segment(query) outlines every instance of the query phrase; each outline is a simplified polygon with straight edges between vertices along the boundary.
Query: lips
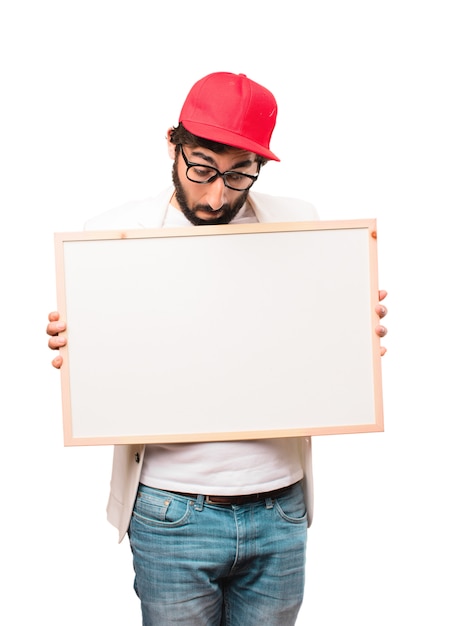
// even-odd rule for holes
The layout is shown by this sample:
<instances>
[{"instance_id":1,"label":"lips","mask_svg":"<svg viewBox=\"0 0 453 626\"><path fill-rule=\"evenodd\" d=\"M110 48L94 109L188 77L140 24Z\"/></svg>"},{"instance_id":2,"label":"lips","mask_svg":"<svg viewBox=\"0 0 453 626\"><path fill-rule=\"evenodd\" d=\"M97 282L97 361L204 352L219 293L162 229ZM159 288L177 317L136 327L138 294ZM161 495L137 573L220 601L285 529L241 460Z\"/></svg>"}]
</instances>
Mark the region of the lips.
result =
<instances>
[{"instance_id":1,"label":"lips","mask_svg":"<svg viewBox=\"0 0 453 626\"><path fill-rule=\"evenodd\" d=\"M205 213L211 216L216 217L224 213L224 208L222 207L216 210L206 207L203 208L199 209L198 208L197 212Z\"/></svg>"}]
</instances>

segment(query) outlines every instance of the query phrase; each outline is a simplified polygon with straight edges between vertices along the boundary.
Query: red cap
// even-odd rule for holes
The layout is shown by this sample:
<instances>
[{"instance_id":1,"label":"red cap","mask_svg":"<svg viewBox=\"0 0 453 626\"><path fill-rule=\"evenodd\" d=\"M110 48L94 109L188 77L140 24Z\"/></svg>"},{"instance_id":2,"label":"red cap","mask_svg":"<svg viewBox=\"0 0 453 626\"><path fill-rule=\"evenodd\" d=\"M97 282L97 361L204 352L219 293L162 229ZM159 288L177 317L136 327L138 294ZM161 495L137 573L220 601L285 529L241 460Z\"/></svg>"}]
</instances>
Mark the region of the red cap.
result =
<instances>
[{"instance_id":1,"label":"red cap","mask_svg":"<svg viewBox=\"0 0 453 626\"><path fill-rule=\"evenodd\" d=\"M198 81L191 89L182 108L179 121L191 133L200 137L252 152L271 160L280 161L278 157L269 150L271 136L275 126L277 113L277 104L272 92L241 74L219 72L210 74Z\"/></svg>"}]
</instances>

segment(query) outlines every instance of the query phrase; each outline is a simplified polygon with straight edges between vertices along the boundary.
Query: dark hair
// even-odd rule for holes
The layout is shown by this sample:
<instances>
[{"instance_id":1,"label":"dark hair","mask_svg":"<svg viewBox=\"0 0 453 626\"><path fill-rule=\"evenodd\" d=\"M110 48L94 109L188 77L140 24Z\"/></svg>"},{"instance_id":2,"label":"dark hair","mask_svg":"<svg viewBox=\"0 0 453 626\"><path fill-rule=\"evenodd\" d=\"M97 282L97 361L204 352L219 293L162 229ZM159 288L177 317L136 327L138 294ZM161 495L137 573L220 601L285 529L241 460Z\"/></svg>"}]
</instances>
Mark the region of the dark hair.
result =
<instances>
[{"instance_id":1,"label":"dark hair","mask_svg":"<svg viewBox=\"0 0 453 626\"><path fill-rule=\"evenodd\" d=\"M179 145L186 145L191 148L202 147L212 151L216 153L221 154L228 151L233 147L225 144L202 138L195 135L186 130L182 123L180 123L170 131L170 142L176 145L177 151L179 150ZM256 155L256 161L260 167L264 165L268 162L268 159L259 155Z\"/></svg>"}]
</instances>

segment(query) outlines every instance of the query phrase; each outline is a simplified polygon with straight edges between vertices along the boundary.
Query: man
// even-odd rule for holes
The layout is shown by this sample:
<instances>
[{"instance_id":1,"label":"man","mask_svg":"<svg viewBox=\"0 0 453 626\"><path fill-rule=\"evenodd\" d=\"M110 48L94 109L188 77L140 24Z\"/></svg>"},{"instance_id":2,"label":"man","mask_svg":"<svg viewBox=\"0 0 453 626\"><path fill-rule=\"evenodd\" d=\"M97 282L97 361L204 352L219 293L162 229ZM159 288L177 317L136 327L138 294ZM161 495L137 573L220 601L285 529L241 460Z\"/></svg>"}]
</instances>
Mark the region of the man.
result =
<instances>
[{"instance_id":1,"label":"man","mask_svg":"<svg viewBox=\"0 0 453 626\"><path fill-rule=\"evenodd\" d=\"M303 599L307 529L312 515L310 438L281 438L246 441L115 446L107 519L119 529L119 541L128 533L133 555L136 593L140 597L144 626L166 624L251 626L294 625ZM268 160L280 160L269 148L278 106L272 93L242 74L219 72L203 77L191 89L182 108L178 126L167 131L168 152L173 161L173 186L152 200L129 204L91 219L85 227L94 230L148 228L230 223L300 221L317 219L315 208L305 202L287 198L275 198L250 191ZM49 314L49 347L56 350L65 344L65 324L56 312ZM386 314L385 306L375 305L380 318ZM378 325L375 332L384 337L387 329ZM61 355L52 360L55 367L62 367ZM380 301L387 294L379 292Z\"/></svg>"}]
</instances>

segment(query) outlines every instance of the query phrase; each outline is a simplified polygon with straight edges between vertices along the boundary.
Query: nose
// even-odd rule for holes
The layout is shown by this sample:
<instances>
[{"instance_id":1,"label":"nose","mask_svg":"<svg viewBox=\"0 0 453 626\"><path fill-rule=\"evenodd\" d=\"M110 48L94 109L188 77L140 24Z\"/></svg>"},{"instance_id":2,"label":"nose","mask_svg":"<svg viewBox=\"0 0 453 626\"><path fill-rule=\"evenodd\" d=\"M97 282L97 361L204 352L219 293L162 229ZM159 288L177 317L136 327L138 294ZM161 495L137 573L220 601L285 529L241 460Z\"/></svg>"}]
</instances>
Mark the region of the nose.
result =
<instances>
[{"instance_id":1,"label":"nose","mask_svg":"<svg viewBox=\"0 0 453 626\"><path fill-rule=\"evenodd\" d=\"M206 198L207 202L213 211L220 209L226 201L226 197L225 196L226 190L223 179L219 176L216 180L211 183L207 185L207 191Z\"/></svg>"}]
</instances>

